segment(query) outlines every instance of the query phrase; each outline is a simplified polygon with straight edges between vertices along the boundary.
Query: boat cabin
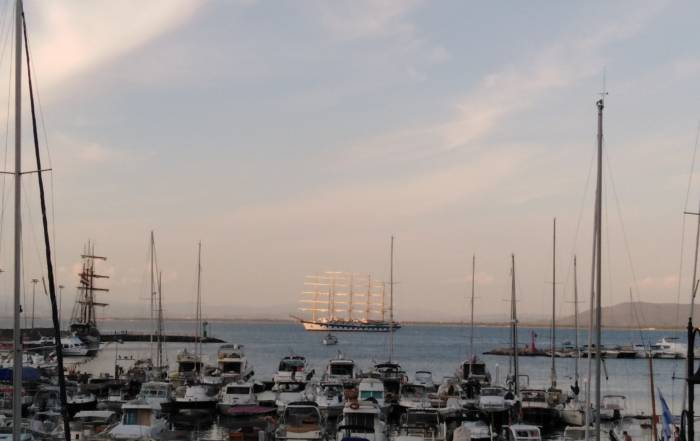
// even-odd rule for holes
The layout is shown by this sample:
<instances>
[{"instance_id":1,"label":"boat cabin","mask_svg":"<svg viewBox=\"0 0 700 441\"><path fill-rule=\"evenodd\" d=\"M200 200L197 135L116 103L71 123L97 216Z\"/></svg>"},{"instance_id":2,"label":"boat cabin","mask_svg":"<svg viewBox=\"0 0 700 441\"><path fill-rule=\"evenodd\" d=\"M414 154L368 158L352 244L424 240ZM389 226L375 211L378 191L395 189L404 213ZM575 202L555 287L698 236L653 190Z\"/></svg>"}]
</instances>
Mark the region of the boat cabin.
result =
<instances>
[{"instance_id":1,"label":"boat cabin","mask_svg":"<svg viewBox=\"0 0 700 441\"><path fill-rule=\"evenodd\" d=\"M440 421L439 413L437 409L429 409L407 409L406 413L402 415L400 420L399 435L400 438L422 438L425 440L433 440L438 441L447 439L447 432L446 425Z\"/></svg>"},{"instance_id":2,"label":"boat cabin","mask_svg":"<svg viewBox=\"0 0 700 441\"><path fill-rule=\"evenodd\" d=\"M281 418L281 422L275 434L277 439L290 439L321 440L325 435L324 421L316 404L312 402L292 402L286 406Z\"/></svg>"},{"instance_id":3,"label":"boat cabin","mask_svg":"<svg viewBox=\"0 0 700 441\"><path fill-rule=\"evenodd\" d=\"M484 385L490 384L491 380L491 376L486 367L485 363L475 358L470 358L462 363L460 375L464 381L472 381Z\"/></svg>"},{"instance_id":4,"label":"boat cabin","mask_svg":"<svg viewBox=\"0 0 700 441\"><path fill-rule=\"evenodd\" d=\"M283 382L292 381L296 382L307 381L313 373L306 373L307 365L306 357L295 355L291 355L285 357L280 361L277 374L273 377L275 382Z\"/></svg>"},{"instance_id":5,"label":"boat cabin","mask_svg":"<svg viewBox=\"0 0 700 441\"><path fill-rule=\"evenodd\" d=\"M356 376L355 369L355 365L354 361L340 358L341 359L335 359L330 361L327 368L327 376L329 379L350 380L354 379Z\"/></svg>"},{"instance_id":6,"label":"boat cabin","mask_svg":"<svg viewBox=\"0 0 700 441\"><path fill-rule=\"evenodd\" d=\"M384 384L380 380L373 378L365 378L360 381L358 388L359 392L359 401L368 400L374 400L379 406L383 406L385 397Z\"/></svg>"},{"instance_id":7,"label":"boat cabin","mask_svg":"<svg viewBox=\"0 0 700 441\"><path fill-rule=\"evenodd\" d=\"M512 425L503 427L502 434L502 439L505 441L541 441L541 433L539 428L533 425L519 424Z\"/></svg>"}]
</instances>

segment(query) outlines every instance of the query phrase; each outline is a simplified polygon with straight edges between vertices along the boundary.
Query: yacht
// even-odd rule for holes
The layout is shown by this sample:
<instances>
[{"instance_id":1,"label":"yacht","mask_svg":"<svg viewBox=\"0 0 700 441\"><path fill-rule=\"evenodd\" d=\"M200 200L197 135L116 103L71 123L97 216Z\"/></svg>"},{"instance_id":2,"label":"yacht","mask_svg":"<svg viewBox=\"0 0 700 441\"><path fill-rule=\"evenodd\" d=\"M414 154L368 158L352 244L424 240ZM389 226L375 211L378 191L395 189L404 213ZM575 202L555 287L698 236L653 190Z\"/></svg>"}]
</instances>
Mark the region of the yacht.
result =
<instances>
[{"instance_id":1,"label":"yacht","mask_svg":"<svg viewBox=\"0 0 700 441\"><path fill-rule=\"evenodd\" d=\"M328 346L331 345L335 345L339 342L338 341L337 337L329 333L327 335L323 337L322 342L323 344Z\"/></svg>"},{"instance_id":2,"label":"yacht","mask_svg":"<svg viewBox=\"0 0 700 441\"><path fill-rule=\"evenodd\" d=\"M159 406L165 405L167 406L174 401L174 394L171 383L166 382L150 381L142 384L137 399Z\"/></svg>"},{"instance_id":3,"label":"yacht","mask_svg":"<svg viewBox=\"0 0 700 441\"><path fill-rule=\"evenodd\" d=\"M406 373L399 364L392 362L377 363L365 376L378 379L383 382L385 393L385 401L391 403L397 402L401 384L406 383L408 380Z\"/></svg>"},{"instance_id":4,"label":"yacht","mask_svg":"<svg viewBox=\"0 0 700 441\"><path fill-rule=\"evenodd\" d=\"M243 349L243 345L237 344L227 344L220 346L217 355L218 366L224 383L235 381L246 381L250 379L254 373L245 356Z\"/></svg>"},{"instance_id":5,"label":"yacht","mask_svg":"<svg viewBox=\"0 0 700 441\"><path fill-rule=\"evenodd\" d=\"M275 432L275 436L277 440L291 440L322 441L326 439L326 432L325 421L315 403L311 402L295 402L286 406L281 416L280 423Z\"/></svg>"},{"instance_id":6,"label":"yacht","mask_svg":"<svg viewBox=\"0 0 700 441\"><path fill-rule=\"evenodd\" d=\"M385 405L385 396L384 385L380 380L373 378L363 378L360 382L358 388L359 401L374 400L382 409Z\"/></svg>"},{"instance_id":7,"label":"yacht","mask_svg":"<svg viewBox=\"0 0 700 441\"><path fill-rule=\"evenodd\" d=\"M316 403L321 413L327 417L332 417L340 415L344 407L345 400L343 384L339 381L321 381L316 385L314 394Z\"/></svg>"},{"instance_id":8,"label":"yacht","mask_svg":"<svg viewBox=\"0 0 700 441\"><path fill-rule=\"evenodd\" d=\"M199 383L187 385L183 397L175 397L174 407L179 410L213 410L217 407L218 397L218 387Z\"/></svg>"},{"instance_id":9,"label":"yacht","mask_svg":"<svg viewBox=\"0 0 700 441\"><path fill-rule=\"evenodd\" d=\"M330 360L327 366L324 378L326 380L336 380L340 381L344 384L354 384L357 376L355 365L353 360L343 358L342 354L339 354L338 358Z\"/></svg>"},{"instance_id":10,"label":"yacht","mask_svg":"<svg viewBox=\"0 0 700 441\"><path fill-rule=\"evenodd\" d=\"M530 423L544 426L548 426L558 420L559 413L555 407L549 404L547 391L540 389L535 389L529 388L520 390L522 419Z\"/></svg>"},{"instance_id":11,"label":"yacht","mask_svg":"<svg viewBox=\"0 0 700 441\"><path fill-rule=\"evenodd\" d=\"M177 370L170 376L172 381L181 384L191 380L198 376L201 371L203 364L200 357L186 349L181 349L176 356L176 362Z\"/></svg>"},{"instance_id":12,"label":"yacht","mask_svg":"<svg viewBox=\"0 0 700 441\"><path fill-rule=\"evenodd\" d=\"M492 434L491 427L485 422L481 420L475 420L473 421L463 421L460 426L455 429L453 433L453 441L492 441Z\"/></svg>"},{"instance_id":13,"label":"yacht","mask_svg":"<svg viewBox=\"0 0 700 441\"><path fill-rule=\"evenodd\" d=\"M88 440L92 439L97 435L103 432L111 430L119 422L119 418L116 412L112 411L98 410L94 411L81 411L71 418L70 425L72 440Z\"/></svg>"},{"instance_id":14,"label":"yacht","mask_svg":"<svg viewBox=\"0 0 700 441\"><path fill-rule=\"evenodd\" d=\"M361 439L369 441L386 441L386 425L382 418L382 412L379 405L376 402L363 400L359 401L353 400L346 403L344 407L342 417L338 424L337 428L336 441L341 441L345 439Z\"/></svg>"},{"instance_id":15,"label":"yacht","mask_svg":"<svg viewBox=\"0 0 700 441\"><path fill-rule=\"evenodd\" d=\"M683 359L687 358L687 350L688 352L687 344L680 342L679 338L675 337L664 337L658 341L655 346L658 347L657 351L653 353L655 358L665 358L674 359L676 358Z\"/></svg>"},{"instance_id":16,"label":"yacht","mask_svg":"<svg viewBox=\"0 0 700 441\"><path fill-rule=\"evenodd\" d=\"M482 361L476 357L471 357L462 363L457 371L457 377L461 379L464 382L474 382L480 385L489 385L491 382L491 374L487 371L485 362Z\"/></svg>"},{"instance_id":17,"label":"yacht","mask_svg":"<svg viewBox=\"0 0 700 441\"><path fill-rule=\"evenodd\" d=\"M403 408L409 409L412 408L417 408L430 407L430 403L428 399L428 393L424 385L408 383L401 386L400 391L398 404Z\"/></svg>"},{"instance_id":18,"label":"yacht","mask_svg":"<svg viewBox=\"0 0 700 441\"><path fill-rule=\"evenodd\" d=\"M540 430L538 426L523 424L513 424L502 427L501 438L502 441L542 441Z\"/></svg>"},{"instance_id":19,"label":"yacht","mask_svg":"<svg viewBox=\"0 0 700 441\"><path fill-rule=\"evenodd\" d=\"M414 384L420 384L426 387L429 392L434 392L437 390L437 386L434 381L433 376L431 371L424 370L416 371L414 378Z\"/></svg>"},{"instance_id":20,"label":"yacht","mask_svg":"<svg viewBox=\"0 0 700 441\"><path fill-rule=\"evenodd\" d=\"M307 361L305 357L297 355L290 355L284 357L279 364L277 373L273 376L273 380L275 383L288 382L307 382L313 377L314 371L309 369Z\"/></svg>"},{"instance_id":21,"label":"yacht","mask_svg":"<svg viewBox=\"0 0 700 441\"><path fill-rule=\"evenodd\" d=\"M246 382L241 383L230 383L223 387L219 394L219 400L217 407L221 414L231 417L248 417L262 415L276 412L276 407L264 406L260 406L256 394L264 390L264 386L260 383Z\"/></svg>"},{"instance_id":22,"label":"yacht","mask_svg":"<svg viewBox=\"0 0 700 441\"><path fill-rule=\"evenodd\" d=\"M404 415L401 416L397 436L393 439L396 441L443 441L447 440L447 430L445 422L441 421L438 410L429 408L421 409L409 408Z\"/></svg>"},{"instance_id":23,"label":"yacht","mask_svg":"<svg viewBox=\"0 0 700 441\"><path fill-rule=\"evenodd\" d=\"M161 406L155 403L150 403L142 399L138 399L124 404L122 408L122 417L120 423L110 430L108 433L111 438L119 440L158 439L163 432L167 429L167 422L161 413Z\"/></svg>"},{"instance_id":24,"label":"yacht","mask_svg":"<svg viewBox=\"0 0 700 441\"><path fill-rule=\"evenodd\" d=\"M481 388L478 403L478 408L481 412L488 413L495 413L507 411L512 407L513 402L512 398L508 400L508 391L503 387L495 386Z\"/></svg>"}]
</instances>

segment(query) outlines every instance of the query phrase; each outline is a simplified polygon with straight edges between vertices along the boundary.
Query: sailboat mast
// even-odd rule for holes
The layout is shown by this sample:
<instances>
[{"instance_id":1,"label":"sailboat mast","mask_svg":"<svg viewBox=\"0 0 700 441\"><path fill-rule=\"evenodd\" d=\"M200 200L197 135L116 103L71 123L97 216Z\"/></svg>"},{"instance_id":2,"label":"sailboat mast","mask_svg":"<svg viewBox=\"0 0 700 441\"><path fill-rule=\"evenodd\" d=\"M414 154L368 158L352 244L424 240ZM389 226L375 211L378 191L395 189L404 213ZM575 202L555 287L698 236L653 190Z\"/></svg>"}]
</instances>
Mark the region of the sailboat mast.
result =
<instances>
[{"instance_id":1,"label":"sailboat mast","mask_svg":"<svg viewBox=\"0 0 700 441\"><path fill-rule=\"evenodd\" d=\"M394 264L394 237L392 234L391 238L390 249L390 297L389 301L390 305L390 315L389 319L390 321L389 325L390 341L389 361L392 361L394 348L394 335L393 328L394 324L393 309L394 280L393 278Z\"/></svg>"},{"instance_id":2,"label":"sailboat mast","mask_svg":"<svg viewBox=\"0 0 700 441\"><path fill-rule=\"evenodd\" d=\"M162 302L162 272L159 272L158 277L158 311L157 316L158 320L157 329L157 362L156 366L159 370L163 365L163 350L162 341L163 325Z\"/></svg>"},{"instance_id":3,"label":"sailboat mast","mask_svg":"<svg viewBox=\"0 0 700 441\"><path fill-rule=\"evenodd\" d=\"M476 258L474 253L472 261L472 269L471 292L471 303L470 320L471 324L470 339L470 353L473 358L475 356L474 347L474 311L475 289L475 262Z\"/></svg>"},{"instance_id":4,"label":"sailboat mast","mask_svg":"<svg viewBox=\"0 0 700 441\"><path fill-rule=\"evenodd\" d=\"M556 388L556 382L557 378L556 373L556 360L555 356L556 346L556 323L555 319L556 313L556 217L553 220L553 232L552 255L553 260L552 263L552 303L551 348L551 371L550 375L551 379L551 387L552 389Z\"/></svg>"},{"instance_id":5,"label":"sailboat mast","mask_svg":"<svg viewBox=\"0 0 700 441\"><path fill-rule=\"evenodd\" d=\"M155 320L154 307L156 291L155 290L155 242L153 229L150 233L150 318L152 326L157 327ZM153 334L152 332L149 338L150 342L150 359L154 361L153 344ZM157 328L153 330L157 332Z\"/></svg>"},{"instance_id":6,"label":"sailboat mast","mask_svg":"<svg viewBox=\"0 0 700 441\"><path fill-rule=\"evenodd\" d=\"M514 253L511 256L512 265L511 270L511 333L513 356L513 374L514 394L519 395L519 383L518 360L518 340L516 294L516 286L515 279L516 275L515 270L515 262Z\"/></svg>"},{"instance_id":7,"label":"sailboat mast","mask_svg":"<svg viewBox=\"0 0 700 441\"><path fill-rule=\"evenodd\" d=\"M578 310L578 297L577 274L577 259L575 254L573 259L574 281L574 320L575 330L574 343L576 350L575 362L574 387L576 391L577 396L579 392L579 387L578 383L579 379L579 361L580 357L579 338Z\"/></svg>"},{"instance_id":8,"label":"sailboat mast","mask_svg":"<svg viewBox=\"0 0 700 441\"><path fill-rule=\"evenodd\" d=\"M596 441L600 441L600 416L599 416L601 404L601 349L602 305L601 284L602 264L602 178L603 126L603 117L604 101L602 97L597 101L598 117L598 129L597 174L596 198L595 221L595 228L596 232L594 236L596 242L595 259L596 275L595 279L596 291L596 297L595 301L596 305L596 377L595 381L596 387L596 403L597 415L595 423L595 433Z\"/></svg>"},{"instance_id":9,"label":"sailboat mast","mask_svg":"<svg viewBox=\"0 0 700 441\"><path fill-rule=\"evenodd\" d=\"M694 316L694 308L698 285L697 280L698 251L700 244L700 206L697 213L688 212L684 212L684 214L688 214L695 215L698 220L697 224L693 270L693 277L691 283L690 308L689 319L690 317L691 322ZM683 383L682 401L683 403L682 408L684 412L687 408L687 389L688 387L687 382Z\"/></svg>"},{"instance_id":10,"label":"sailboat mast","mask_svg":"<svg viewBox=\"0 0 700 441\"><path fill-rule=\"evenodd\" d=\"M20 318L21 310L21 181L22 172L21 165L21 97L22 55L22 13L23 9L22 0L17 0L15 8L15 108L15 136L14 211L14 310L13 333L13 440L18 441L21 435L22 377L22 344ZM60 335L56 335L55 339L60 340Z\"/></svg>"},{"instance_id":11,"label":"sailboat mast","mask_svg":"<svg viewBox=\"0 0 700 441\"><path fill-rule=\"evenodd\" d=\"M197 328L196 333L196 342L197 354L201 363L202 350L202 346L200 334L201 322L201 242L198 242L198 248L197 271L197 300L196 311L196 324Z\"/></svg>"}]
</instances>

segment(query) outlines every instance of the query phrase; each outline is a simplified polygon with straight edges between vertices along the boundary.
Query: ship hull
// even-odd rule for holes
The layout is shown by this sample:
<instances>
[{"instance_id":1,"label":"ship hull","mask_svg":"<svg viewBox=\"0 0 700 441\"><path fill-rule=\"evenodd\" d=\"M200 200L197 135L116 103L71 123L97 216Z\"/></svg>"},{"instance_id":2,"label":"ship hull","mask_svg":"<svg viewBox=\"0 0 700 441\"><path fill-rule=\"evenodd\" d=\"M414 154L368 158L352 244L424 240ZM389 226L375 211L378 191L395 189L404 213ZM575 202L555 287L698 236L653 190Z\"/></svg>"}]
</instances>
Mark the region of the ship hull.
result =
<instances>
[{"instance_id":1,"label":"ship hull","mask_svg":"<svg viewBox=\"0 0 700 441\"><path fill-rule=\"evenodd\" d=\"M388 332L393 328L395 330L402 328L399 323L394 323L384 322L367 323L361 322L317 322L300 320L306 331L319 332L371 332L375 333Z\"/></svg>"}]
</instances>

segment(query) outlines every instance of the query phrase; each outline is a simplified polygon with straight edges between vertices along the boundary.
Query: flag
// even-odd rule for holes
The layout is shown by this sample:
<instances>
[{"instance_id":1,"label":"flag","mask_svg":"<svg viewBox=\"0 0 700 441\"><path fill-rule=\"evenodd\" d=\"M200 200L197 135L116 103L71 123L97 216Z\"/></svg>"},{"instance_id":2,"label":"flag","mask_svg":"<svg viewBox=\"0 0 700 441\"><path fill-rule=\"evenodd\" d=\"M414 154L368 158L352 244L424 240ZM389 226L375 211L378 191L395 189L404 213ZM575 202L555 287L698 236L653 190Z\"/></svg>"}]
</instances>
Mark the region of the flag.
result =
<instances>
[{"instance_id":1,"label":"flag","mask_svg":"<svg viewBox=\"0 0 700 441\"><path fill-rule=\"evenodd\" d=\"M662 409L662 432L663 440L667 441L671 440L672 436L673 417L669 408L659 388L657 388Z\"/></svg>"}]
</instances>

